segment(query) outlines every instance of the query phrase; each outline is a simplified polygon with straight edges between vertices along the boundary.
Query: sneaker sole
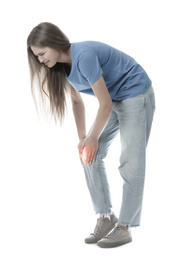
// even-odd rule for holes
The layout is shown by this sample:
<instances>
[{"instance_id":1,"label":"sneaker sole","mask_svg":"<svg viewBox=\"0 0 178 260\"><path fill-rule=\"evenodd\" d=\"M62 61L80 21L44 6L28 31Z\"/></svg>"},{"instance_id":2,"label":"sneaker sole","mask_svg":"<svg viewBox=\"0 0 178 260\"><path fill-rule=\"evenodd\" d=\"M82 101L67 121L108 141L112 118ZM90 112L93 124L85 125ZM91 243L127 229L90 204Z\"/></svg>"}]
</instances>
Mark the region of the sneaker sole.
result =
<instances>
[{"instance_id":1,"label":"sneaker sole","mask_svg":"<svg viewBox=\"0 0 178 260\"><path fill-rule=\"evenodd\" d=\"M128 243L132 242L132 238L129 238L118 242L104 243L102 243L102 241L99 243L97 243L98 246L102 248L108 248L117 247Z\"/></svg>"}]
</instances>

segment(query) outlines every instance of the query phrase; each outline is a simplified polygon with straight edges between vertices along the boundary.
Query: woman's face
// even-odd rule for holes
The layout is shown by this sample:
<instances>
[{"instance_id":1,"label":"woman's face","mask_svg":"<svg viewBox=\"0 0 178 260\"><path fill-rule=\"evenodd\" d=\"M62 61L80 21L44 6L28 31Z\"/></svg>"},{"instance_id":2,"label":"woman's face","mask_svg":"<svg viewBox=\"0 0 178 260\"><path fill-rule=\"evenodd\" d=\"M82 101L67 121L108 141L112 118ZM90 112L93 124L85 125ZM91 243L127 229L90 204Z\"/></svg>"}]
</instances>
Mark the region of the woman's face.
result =
<instances>
[{"instance_id":1,"label":"woman's face","mask_svg":"<svg viewBox=\"0 0 178 260\"><path fill-rule=\"evenodd\" d=\"M53 49L49 47L41 47L31 46L31 50L32 50L35 56L37 56L38 60L42 63L43 63L50 68L54 66L57 62L66 63L66 54L61 51L61 52L55 49Z\"/></svg>"}]
</instances>

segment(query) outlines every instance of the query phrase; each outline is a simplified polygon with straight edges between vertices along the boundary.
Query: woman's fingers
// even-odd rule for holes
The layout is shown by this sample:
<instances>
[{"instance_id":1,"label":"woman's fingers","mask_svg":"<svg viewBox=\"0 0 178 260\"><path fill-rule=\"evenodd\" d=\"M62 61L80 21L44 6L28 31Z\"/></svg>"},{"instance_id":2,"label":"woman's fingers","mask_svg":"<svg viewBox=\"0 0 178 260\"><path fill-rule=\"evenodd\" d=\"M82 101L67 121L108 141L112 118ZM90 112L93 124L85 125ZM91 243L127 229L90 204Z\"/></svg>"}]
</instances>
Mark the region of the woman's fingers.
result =
<instances>
[{"instance_id":1,"label":"woman's fingers","mask_svg":"<svg viewBox=\"0 0 178 260\"><path fill-rule=\"evenodd\" d=\"M87 156L87 164L91 164L92 158L92 152L90 152Z\"/></svg>"},{"instance_id":2,"label":"woman's fingers","mask_svg":"<svg viewBox=\"0 0 178 260\"><path fill-rule=\"evenodd\" d=\"M93 156L92 162L95 161L96 155L96 151Z\"/></svg>"},{"instance_id":3,"label":"woman's fingers","mask_svg":"<svg viewBox=\"0 0 178 260\"><path fill-rule=\"evenodd\" d=\"M85 147L84 154L84 162L87 164L91 164L95 159L96 155L96 151L92 151L92 148L91 150L88 146L86 149Z\"/></svg>"},{"instance_id":4,"label":"woman's fingers","mask_svg":"<svg viewBox=\"0 0 178 260\"><path fill-rule=\"evenodd\" d=\"M87 164L91 164L95 159L98 148L98 140L96 139L94 139L90 137L87 138L87 139L79 143L78 147L79 149L80 159L83 165L83 162Z\"/></svg>"}]
</instances>

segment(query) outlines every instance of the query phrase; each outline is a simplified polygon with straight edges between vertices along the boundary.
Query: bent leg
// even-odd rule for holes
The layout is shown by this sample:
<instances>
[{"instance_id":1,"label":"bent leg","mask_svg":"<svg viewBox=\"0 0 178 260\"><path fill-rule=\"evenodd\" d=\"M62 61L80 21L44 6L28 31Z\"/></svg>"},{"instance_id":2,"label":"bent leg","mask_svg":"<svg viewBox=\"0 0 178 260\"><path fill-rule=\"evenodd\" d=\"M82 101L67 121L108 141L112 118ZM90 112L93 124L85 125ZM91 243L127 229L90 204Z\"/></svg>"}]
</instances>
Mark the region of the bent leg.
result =
<instances>
[{"instance_id":1,"label":"bent leg","mask_svg":"<svg viewBox=\"0 0 178 260\"><path fill-rule=\"evenodd\" d=\"M113 111L106 126L101 135L99 139L98 145L98 149L97 154L95 160L91 165L86 165L83 161L83 165L87 184L91 197L96 214L104 215L111 214L112 203L111 202L110 190L107 178L105 167L103 160L106 156L110 145L112 141L117 134L119 130L119 124L116 113Z\"/></svg>"}]
</instances>

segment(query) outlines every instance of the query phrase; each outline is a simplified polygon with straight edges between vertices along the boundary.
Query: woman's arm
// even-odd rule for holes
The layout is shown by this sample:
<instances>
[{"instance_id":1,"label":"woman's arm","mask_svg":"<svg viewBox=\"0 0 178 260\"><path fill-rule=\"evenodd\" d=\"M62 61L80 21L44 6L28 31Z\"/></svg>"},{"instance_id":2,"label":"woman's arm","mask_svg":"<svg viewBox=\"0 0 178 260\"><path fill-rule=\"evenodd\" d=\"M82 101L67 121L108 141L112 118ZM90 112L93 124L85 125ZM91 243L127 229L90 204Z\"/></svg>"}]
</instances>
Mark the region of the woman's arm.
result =
<instances>
[{"instance_id":1,"label":"woman's arm","mask_svg":"<svg viewBox=\"0 0 178 260\"><path fill-rule=\"evenodd\" d=\"M85 150L85 154L84 159L85 163L90 164L95 160L96 155L98 148L98 140L108 121L112 111L113 106L112 101L107 88L104 80L102 76L92 85L92 88L99 102L99 107L94 125L92 130L90 134L85 140L83 144L84 144Z\"/></svg>"},{"instance_id":2,"label":"woman's arm","mask_svg":"<svg viewBox=\"0 0 178 260\"><path fill-rule=\"evenodd\" d=\"M72 102L73 110L79 138L80 142L78 146L81 162L82 160L82 155L84 147L85 147L85 154L84 159L85 163L90 164L95 160L96 155L98 148L98 140L108 121L111 113L112 111L112 101L107 88L104 80L102 76L92 85L92 88L99 102L99 107L94 125L92 130L89 135L86 139L85 115L85 109L83 101L80 94L72 87L71 88L70 94Z\"/></svg>"},{"instance_id":3,"label":"woman's arm","mask_svg":"<svg viewBox=\"0 0 178 260\"><path fill-rule=\"evenodd\" d=\"M86 132L85 115L85 108L84 103L81 97L80 93L78 93L71 85L70 90L70 95L72 103L73 112L75 120L78 133L79 141L78 147L80 160L83 165L82 159L83 155L83 150L85 146L84 143L84 141L86 137Z\"/></svg>"},{"instance_id":4,"label":"woman's arm","mask_svg":"<svg viewBox=\"0 0 178 260\"><path fill-rule=\"evenodd\" d=\"M80 93L78 93L71 85L70 90L70 95L72 103L73 112L75 120L78 133L78 136L80 141L85 139L86 135L86 131L85 116L85 108L84 103L81 97Z\"/></svg>"},{"instance_id":5,"label":"woman's arm","mask_svg":"<svg viewBox=\"0 0 178 260\"><path fill-rule=\"evenodd\" d=\"M91 132L90 135L91 138L96 139L98 140L108 121L112 111L113 106L111 98L107 88L104 80L102 76L92 85L92 88L99 102L99 107L96 118L95 123Z\"/></svg>"}]
</instances>

